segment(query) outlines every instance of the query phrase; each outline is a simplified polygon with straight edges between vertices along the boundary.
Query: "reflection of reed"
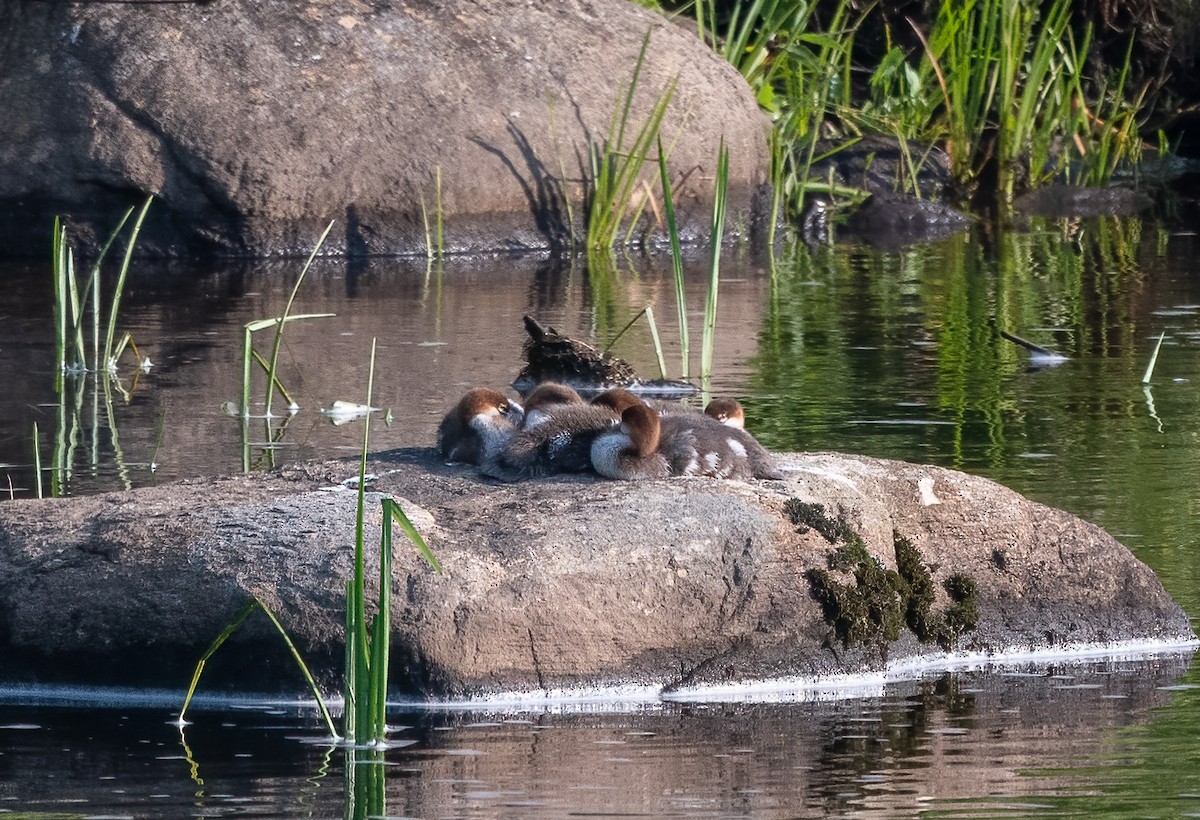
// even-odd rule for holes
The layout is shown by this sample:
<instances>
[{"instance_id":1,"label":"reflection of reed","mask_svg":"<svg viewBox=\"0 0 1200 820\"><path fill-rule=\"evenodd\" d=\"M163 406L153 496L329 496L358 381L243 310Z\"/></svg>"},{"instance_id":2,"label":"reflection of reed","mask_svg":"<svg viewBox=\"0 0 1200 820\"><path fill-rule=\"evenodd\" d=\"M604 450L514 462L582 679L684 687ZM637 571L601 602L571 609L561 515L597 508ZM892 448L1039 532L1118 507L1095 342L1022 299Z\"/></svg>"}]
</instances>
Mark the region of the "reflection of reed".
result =
<instances>
[{"instance_id":1,"label":"reflection of reed","mask_svg":"<svg viewBox=\"0 0 1200 820\"><path fill-rule=\"evenodd\" d=\"M386 815L386 763L383 749L366 749L350 746L345 751L345 802L344 817L348 820L364 820L369 817L381 817Z\"/></svg>"}]
</instances>

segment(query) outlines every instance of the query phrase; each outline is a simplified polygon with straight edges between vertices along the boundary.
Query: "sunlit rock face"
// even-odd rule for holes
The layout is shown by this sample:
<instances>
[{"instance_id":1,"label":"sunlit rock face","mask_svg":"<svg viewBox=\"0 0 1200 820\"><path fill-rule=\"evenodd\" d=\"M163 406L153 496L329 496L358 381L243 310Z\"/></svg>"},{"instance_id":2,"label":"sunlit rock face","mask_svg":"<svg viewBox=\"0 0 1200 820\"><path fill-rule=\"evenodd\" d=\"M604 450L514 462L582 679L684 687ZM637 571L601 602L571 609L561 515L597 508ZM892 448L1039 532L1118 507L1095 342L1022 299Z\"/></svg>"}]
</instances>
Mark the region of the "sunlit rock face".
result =
<instances>
[{"instance_id":1,"label":"sunlit rock face","mask_svg":"<svg viewBox=\"0 0 1200 820\"><path fill-rule=\"evenodd\" d=\"M368 545L377 538L380 492L399 498L445 569L437 575L412 550L400 548L394 572L393 679L396 694L440 697L635 685L649 694L791 677L880 671L898 660L937 660L946 651L1066 650L1084 645L1195 640L1187 619L1151 571L1104 531L1067 513L1036 504L991 481L936 467L832 454L780 454L784 480L740 482L693 478L624 483L581 474L501 485L480 477L472 467L443 465L429 449L385 453L369 465L376 478L368 499ZM201 480L88 498L0 504L0 680L183 686L201 652L254 594L276 612L324 682L333 683L340 665L345 582L351 571L356 494L338 485L357 471L355 462L343 461L287 467L272 474ZM214 664L212 686L302 688L278 636L267 622L251 620L223 651L225 673Z\"/></svg>"},{"instance_id":2,"label":"sunlit rock face","mask_svg":"<svg viewBox=\"0 0 1200 820\"><path fill-rule=\"evenodd\" d=\"M364 3L357 0L126 4L98 3L60 4L0 0L1 108L7 113L0 134L0 253L45 253L53 215L68 215L78 239L95 247L113 227L124 207L158 196L139 247L158 253L283 254L309 250L330 220L338 220L325 250L350 254L423 253L441 210L447 251L561 247L580 226L591 145L606 140L648 32L650 38L624 143L628 146L658 99L675 87L661 130L670 158L685 236L709 220L719 142L730 147L730 225L749 225L756 194L769 175L768 125L743 78L688 31L625 0ZM649 161L643 173L656 181L657 167Z\"/></svg>"}]
</instances>

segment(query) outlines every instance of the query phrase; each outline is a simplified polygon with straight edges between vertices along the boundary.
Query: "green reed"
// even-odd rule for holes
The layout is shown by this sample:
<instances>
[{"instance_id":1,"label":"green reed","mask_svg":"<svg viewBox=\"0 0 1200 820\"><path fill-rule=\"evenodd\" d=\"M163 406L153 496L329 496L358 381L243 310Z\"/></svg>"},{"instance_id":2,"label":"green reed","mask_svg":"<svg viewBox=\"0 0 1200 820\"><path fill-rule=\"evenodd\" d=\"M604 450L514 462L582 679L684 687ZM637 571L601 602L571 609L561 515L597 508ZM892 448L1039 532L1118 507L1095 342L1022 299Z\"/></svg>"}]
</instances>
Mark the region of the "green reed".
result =
<instances>
[{"instance_id":1,"label":"green reed","mask_svg":"<svg viewBox=\"0 0 1200 820\"><path fill-rule=\"evenodd\" d=\"M381 500L383 519L379 553L379 574L375 616L368 625L366 614L366 601L364 533L366 471L371 417L370 412L365 416L363 439L359 468L353 577L347 581L344 688L344 738L357 744L376 745L383 743L386 736L386 700L390 651L393 544L393 523L401 529L435 571L442 571L436 558L397 502L387 496ZM371 352L365 406L371 407L377 343L373 338Z\"/></svg>"},{"instance_id":2,"label":"green reed","mask_svg":"<svg viewBox=\"0 0 1200 820\"><path fill-rule=\"evenodd\" d=\"M185 723L185 715L197 688L206 664L236 630L256 611L262 611L276 628L305 679L316 701L319 710L332 737L338 737L330 712L315 680L291 638L278 618L260 598L253 596L217 636L200 658L196 666L176 722L181 726Z\"/></svg>"},{"instance_id":3,"label":"green reed","mask_svg":"<svg viewBox=\"0 0 1200 820\"><path fill-rule=\"evenodd\" d=\"M1161 332L1142 379L1142 385L1149 385L1151 381L1153 373L1162 344L1165 338L1165 331Z\"/></svg>"},{"instance_id":4,"label":"green reed","mask_svg":"<svg viewBox=\"0 0 1200 820\"><path fill-rule=\"evenodd\" d=\"M706 302L704 331L702 347L701 379L706 386L711 378L715 338L721 254L723 242L726 211L726 197L729 169L729 148L722 142L719 151L718 167L715 186L713 216L710 237L710 252L709 283Z\"/></svg>"},{"instance_id":5,"label":"green reed","mask_svg":"<svg viewBox=\"0 0 1200 820\"><path fill-rule=\"evenodd\" d=\"M56 332L56 353L60 372L88 369L88 348L84 339L84 327L90 313L91 323L91 370L115 372L117 356L113 354L115 333L120 306L135 245L146 215L153 200L152 196L147 198L138 214L127 241L125 253L114 288L109 296L108 320L104 327L105 342L102 349L100 343L103 296L101 290L101 268L107 255L135 211L132 207L126 211L106 240L92 266L87 281L80 287L75 268L74 253L68 241L66 228L58 217L54 222L52 246L52 273L54 285L54 321ZM131 337L126 333L117 355L124 350ZM86 301L90 294L90 311Z\"/></svg>"},{"instance_id":6,"label":"green reed","mask_svg":"<svg viewBox=\"0 0 1200 820\"><path fill-rule=\"evenodd\" d=\"M690 346L686 306L684 275L679 234L677 224L671 182L661 138L657 142L659 171L664 200L664 209L671 250L674 287L678 319L679 335L681 351L681 378L686 380L689 376ZM660 362L662 357L659 350ZM657 333L655 335L657 347Z\"/></svg>"},{"instance_id":7,"label":"green reed","mask_svg":"<svg viewBox=\"0 0 1200 820\"><path fill-rule=\"evenodd\" d=\"M629 228L624 239L627 243L650 196L643 196L638 205L634 203L639 177L653 147L657 142L665 114L676 88L677 80L673 80L655 101L647 118L636 132L632 131L632 107L650 43L649 29L646 34L623 99L615 106L607 137L599 144L593 143L589 149L590 171L586 194L587 247L591 252L610 251L617 242L623 223Z\"/></svg>"}]
</instances>

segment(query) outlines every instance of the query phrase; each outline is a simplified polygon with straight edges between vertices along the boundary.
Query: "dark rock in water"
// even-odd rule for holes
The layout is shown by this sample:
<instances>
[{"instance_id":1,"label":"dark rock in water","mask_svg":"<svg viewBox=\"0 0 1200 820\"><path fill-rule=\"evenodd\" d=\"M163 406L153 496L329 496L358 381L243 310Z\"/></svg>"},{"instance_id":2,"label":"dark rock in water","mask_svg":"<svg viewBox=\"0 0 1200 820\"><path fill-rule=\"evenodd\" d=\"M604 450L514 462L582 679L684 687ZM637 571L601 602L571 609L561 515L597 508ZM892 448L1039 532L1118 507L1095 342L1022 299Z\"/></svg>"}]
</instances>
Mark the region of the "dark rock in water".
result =
<instances>
[{"instance_id":1,"label":"dark rock in water","mask_svg":"<svg viewBox=\"0 0 1200 820\"><path fill-rule=\"evenodd\" d=\"M1194 642L1192 627L1151 570L1099 528L981 478L940 468L834 454L779 454L784 481L744 482L686 478L632 483L572 475L497 487L476 477L474 469L443 465L432 450L402 450L373 457L368 531L379 526L378 492L398 498L445 568L435 575L411 549L396 547L392 696L452 696L641 683L652 694L700 685L879 670L892 661L939 658L946 647L981 653L1141 641ZM271 474L194 481L92 497L0 504L0 680L186 687L195 660L253 594L278 615L323 682L335 682L340 663L344 586L353 558L355 493L338 487L358 466L350 460L288 467ZM210 663L202 687L304 689L280 640L266 619L253 619Z\"/></svg>"},{"instance_id":2,"label":"dark rock in water","mask_svg":"<svg viewBox=\"0 0 1200 820\"><path fill-rule=\"evenodd\" d=\"M543 326L530 316L524 316L523 320L529 337L523 350L527 363L513 383L513 388L524 395L543 382L559 382L582 392L597 392L614 387L624 387L638 393L679 397L695 394L697 388L687 382L667 380L644 380L639 378L631 365L619 358L598 350L591 345L565 336L552 327Z\"/></svg>"},{"instance_id":3,"label":"dark rock in water","mask_svg":"<svg viewBox=\"0 0 1200 820\"><path fill-rule=\"evenodd\" d=\"M923 198L940 197L950 186L952 180L948 155L939 147L914 141L902 144L895 138L871 135L857 140L847 145L842 145L829 141L821 141L815 150L818 156L829 154L810 166L809 179L815 182L827 182L831 180L838 185L859 188L874 194L884 194L911 189L914 178Z\"/></svg>"},{"instance_id":4,"label":"dark rock in water","mask_svg":"<svg viewBox=\"0 0 1200 820\"><path fill-rule=\"evenodd\" d=\"M1148 196L1132 189L1119 187L1095 188L1060 185L1051 185L1019 195L1013 203L1015 209L1028 215L1056 218L1074 217L1133 216L1151 207L1154 201Z\"/></svg>"},{"instance_id":5,"label":"dark rock in water","mask_svg":"<svg viewBox=\"0 0 1200 820\"><path fill-rule=\"evenodd\" d=\"M635 131L670 84L678 83L661 129L671 143L670 165L681 185L677 207L685 239L707 236L719 143L730 148L729 223L753 221L753 200L769 176L768 123L741 75L690 32L625 0L568 0L544 4L515 0L411 0L401 3L336 0L304 4L281 0L238 2L65 3L0 0L0 111L0 253L46 254L54 215L68 217L71 237L92 250L101 244L126 206L157 196L138 246L143 253L253 255L307 254L331 218L338 221L323 250L329 254L424 253L426 241L424 214L442 213L448 252L561 247L573 240L569 214L581 215L590 144L606 139L620 90L629 83L645 33L652 33L629 122Z\"/></svg>"},{"instance_id":6,"label":"dark rock in water","mask_svg":"<svg viewBox=\"0 0 1200 820\"><path fill-rule=\"evenodd\" d=\"M878 247L896 248L908 245L938 241L965 229L972 223L970 218L941 203L902 194L888 193L876 193L867 199L848 219L845 230Z\"/></svg>"}]
</instances>

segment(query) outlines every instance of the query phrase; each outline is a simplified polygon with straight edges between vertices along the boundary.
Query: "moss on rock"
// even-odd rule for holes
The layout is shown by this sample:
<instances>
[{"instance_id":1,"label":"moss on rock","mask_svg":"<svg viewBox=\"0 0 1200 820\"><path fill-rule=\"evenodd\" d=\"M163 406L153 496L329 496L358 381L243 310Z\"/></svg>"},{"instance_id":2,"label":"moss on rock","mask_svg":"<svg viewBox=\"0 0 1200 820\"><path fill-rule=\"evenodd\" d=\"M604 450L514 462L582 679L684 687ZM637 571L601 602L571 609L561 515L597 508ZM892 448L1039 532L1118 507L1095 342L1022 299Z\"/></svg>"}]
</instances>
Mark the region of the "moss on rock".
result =
<instances>
[{"instance_id":1,"label":"moss on rock","mask_svg":"<svg viewBox=\"0 0 1200 820\"><path fill-rule=\"evenodd\" d=\"M934 612L936 593L931 569L925 562L919 550L907 539L895 532L894 537L897 571L886 569L867 549L861 537L853 535L847 543L830 553L827 560L829 569L853 574L854 583L840 583L828 570L816 568L806 573L812 592L822 607L825 619L844 646L890 643L898 639L905 625L923 643L935 642L944 649L950 650L961 635L975 628L978 621L975 582L963 573L950 576L943 585L953 603L942 613Z\"/></svg>"},{"instance_id":2,"label":"moss on rock","mask_svg":"<svg viewBox=\"0 0 1200 820\"><path fill-rule=\"evenodd\" d=\"M810 529L815 530L831 543L851 544L858 536L848 519L847 510L839 504L835 518L829 515L825 506L819 503L803 502L793 496L784 503L784 512L799 533L803 534Z\"/></svg>"}]
</instances>

